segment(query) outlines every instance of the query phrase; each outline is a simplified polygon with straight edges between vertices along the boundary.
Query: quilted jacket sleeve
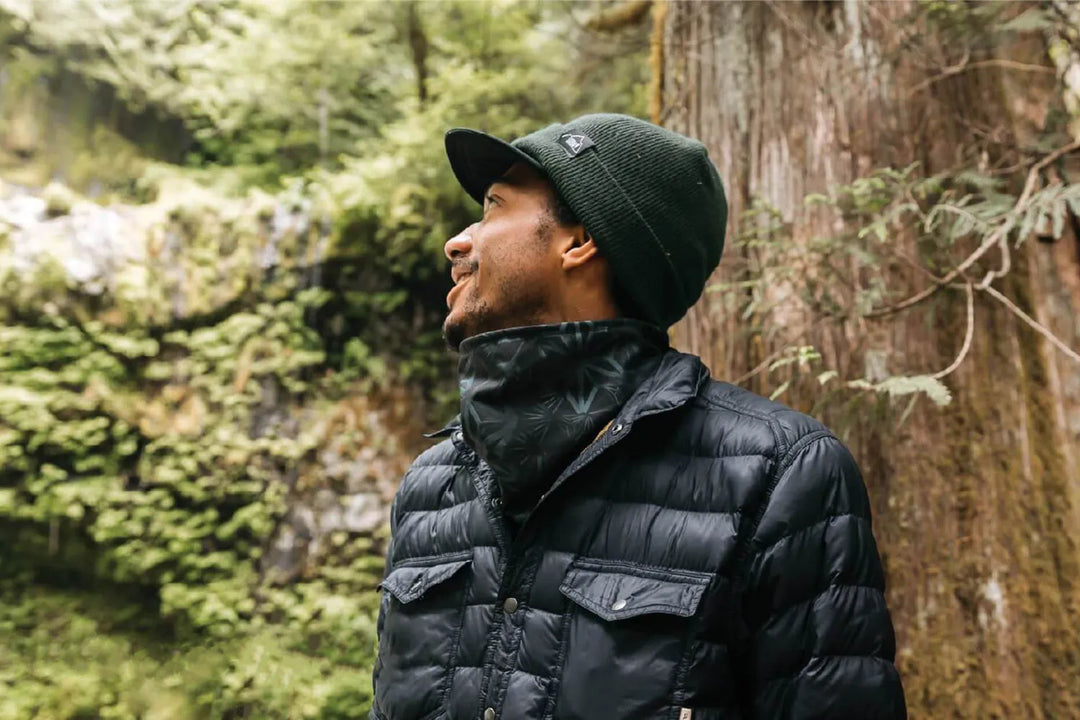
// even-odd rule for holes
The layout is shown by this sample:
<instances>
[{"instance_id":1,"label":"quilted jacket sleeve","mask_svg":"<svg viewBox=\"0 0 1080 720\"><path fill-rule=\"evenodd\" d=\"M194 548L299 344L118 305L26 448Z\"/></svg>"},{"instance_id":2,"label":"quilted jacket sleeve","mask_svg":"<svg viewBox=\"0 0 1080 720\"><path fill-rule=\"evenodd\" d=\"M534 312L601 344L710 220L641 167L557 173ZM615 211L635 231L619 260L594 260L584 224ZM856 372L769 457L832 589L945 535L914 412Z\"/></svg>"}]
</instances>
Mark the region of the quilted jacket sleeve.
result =
<instances>
[{"instance_id":1,"label":"quilted jacket sleeve","mask_svg":"<svg viewBox=\"0 0 1080 720\"><path fill-rule=\"evenodd\" d=\"M894 663L895 637L885 601L883 569L871 530L870 508L865 486L852 456L838 440L822 430L797 441L778 466L775 484L756 518L742 579L742 607L748 630L748 692L744 705L752 709L752 717L773 720L831 719L890 720L907 717L902 688Z\"/></svg>"},{"instance_id":2,"label":"quilted jacket sleeve","mask_svg":"<svg viewBox=\"0 0 1080 720\"><path fill-rule=\"evenodd\" d=\"M384 574L384 579L389 575L393 568L392 562L393 552L393 541L397 528L396 512L398 503L396 496L390 512L391 535L386 550L386 556ZM381 642L389 597L387 591L381 591L380 605L377 617L377 642ZM376 658L372 672L372 679L373 697L377 696L377 690L382 663L382 655L377 649ZM375 718L374 709L369 717Z\"/></svg>"}]
</instances>

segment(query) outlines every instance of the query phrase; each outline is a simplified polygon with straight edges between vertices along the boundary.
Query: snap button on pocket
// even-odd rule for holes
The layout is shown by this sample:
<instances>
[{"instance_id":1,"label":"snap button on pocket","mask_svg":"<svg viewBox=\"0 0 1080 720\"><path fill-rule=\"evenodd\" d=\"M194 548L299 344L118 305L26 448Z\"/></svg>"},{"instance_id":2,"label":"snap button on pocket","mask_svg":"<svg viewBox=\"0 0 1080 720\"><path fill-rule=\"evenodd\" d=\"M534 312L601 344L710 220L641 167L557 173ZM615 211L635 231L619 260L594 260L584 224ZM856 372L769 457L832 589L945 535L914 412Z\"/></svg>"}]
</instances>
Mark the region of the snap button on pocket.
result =
<instances>
[{"instance_id":1,"label":"snap button on pocket","mask_svg":"<svg viewBox=\"0 0 1080 720\"><path fill-rule=\"evenodd\" d=\"M511 597L504 600L504 609L507 614L513 614L519 608L519 603L515 598Z\"/></svg>"},{"instance_id":2,"label":"snap button on pocket","mask_svg":"<svg viewBox=\"0 0 1080 720\"><path fill-rule=\"evenodd\" d=\"M571 565L558 591L575 604L609 622L620 622L630 618L648 614L663 614L687 617L694 615L712 576L708 573L674 568L633 567L618 561L584 558L577 558Z\"/></svg>"}]
</instances>

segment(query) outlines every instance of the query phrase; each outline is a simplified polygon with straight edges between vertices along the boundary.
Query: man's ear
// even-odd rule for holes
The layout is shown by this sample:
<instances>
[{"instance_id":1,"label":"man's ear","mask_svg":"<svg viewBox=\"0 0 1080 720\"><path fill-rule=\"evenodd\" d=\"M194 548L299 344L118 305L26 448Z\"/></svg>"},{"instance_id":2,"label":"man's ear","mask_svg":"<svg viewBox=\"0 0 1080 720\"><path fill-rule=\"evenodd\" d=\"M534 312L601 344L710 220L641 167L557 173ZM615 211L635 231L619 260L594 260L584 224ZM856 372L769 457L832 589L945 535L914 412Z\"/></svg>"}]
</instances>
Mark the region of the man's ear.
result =
<instances>
[{"instance_id":1,"label":"man's ear","mask_svg":"<svg viewBox=\"0 0 1080 720\"><path fill-rule=\"evenodd\" d=\"M583 266L592 259L600 255L599 249L592 237L584 230L583 226L578 226L572 235L569 242L564 246L562 254L562 266L564 270L570 270Z\"/></svg>"}]
</instances>

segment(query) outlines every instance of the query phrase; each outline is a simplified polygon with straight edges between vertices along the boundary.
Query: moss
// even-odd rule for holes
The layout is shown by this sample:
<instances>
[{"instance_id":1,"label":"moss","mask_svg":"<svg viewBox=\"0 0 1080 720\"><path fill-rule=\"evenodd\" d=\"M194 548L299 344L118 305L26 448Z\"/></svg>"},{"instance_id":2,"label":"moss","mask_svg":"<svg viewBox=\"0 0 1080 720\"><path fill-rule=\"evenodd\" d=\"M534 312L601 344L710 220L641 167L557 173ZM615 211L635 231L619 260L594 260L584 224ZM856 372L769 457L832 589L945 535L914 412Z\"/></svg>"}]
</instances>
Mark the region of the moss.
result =
<instances>
[{"instance_id":1,"label":"moss","mask_svg":"<svg viewBox=\"0 0 1080 720\"><path fill-rule=\"evenodd\" d=\"M79 596L42 622L69 648L94 635L83 662L60 649L48 656L46 671L57 679L51 685L20 669L10 680L26 691L0 699L0 717L25 717L30 706L43 717L358 717L367 711L383 537L342 531L300 560L291 584L277 585L266 554L286 520L288 505L327 487L318 454L337 437L327 429L346 416L364 444L335 450L338 455L368 447L391 483L401 474L391 457L397 446L369 421L385 411L351 396L371 367L353 367L347 383L330 375L322 339L307 321L329 294L315 289L297 291L296 272L274 277L256 261L269 240L263 222L273 198L231 201L167 191L154 206L139 209L151 258L139 274L119 275L96 294L87 292L66 274L62 257L43 256L36 270L22 274L0 264L2 356L0 360L0 579L26 575L21 614L42 598L46 609L70 587ZM109 588L122 588L156 634L155 638L119 634L100 625L118 625L126 609L101 610L100 623L85 626L63 620ZM299 266L311 241L311 227L294 231L278 245L279 266ZM0 684L8 668L22 668L45 636L37 635L9 646L10 662L0 662ZM372 480L370 492L386 492Z\"/></svg>"},{"instance_id":2,"label":"moss","mask_svg":"<svg viewBox=\"0 0 1080 720\"><path fill-rule=\"evenodd\" d=\"M1054 718L1071 716L1078 702L1075 679L1080 676L1080 615L1077 611L1077 552L1068 519L1067 473L1058 445L1040 338L997 304L978 305L979 331L970 355L959 372L950 377L956 399L944 412L918 406L900 434L895 429L897 409L881 415L866 405L852 407L851 437L861 458L876 508L876 534L885 554L890 603L899 633L899 661L912 717L1005 717ZM959 302L941 305L933 334L944 358L956 352L964 332ZM1029 305L1022 257L1005 290L1024 308Z\"/></svg>"},{"instance_id":3,"label":"moss","mask_svg":"<svg viewBox=\"0 0 1080 720\"><path fill-rule=\"evenodd\" d=\"M231 640L181 642L160 633L154 618L139 604L99 587L92 592L63 591L22 582L6 581L0 587L5 600L0 610L0 720L139 717L148 720L221 720L240 717L328 720L366 716L371 700L370 669L374 644L374 622L369 606L359 613L352 604L321 603L322 619L288 628L263 625Z\"/></svg>"},{"instance_id":4,"label":"moss","mask_svg":"<svg viewBox=\"0 0 1080 720\"><path fill-rule=\"evenodd\" d=\"M45 188L42 194L46 204L46 214L50 217L56 217L69 214L76 200L75 194L69 189L62 184L57 182L51 182Z\"/></svg>"},{"instance_id":5,"label":"moss","mask_svg":"<svg viewBox=\"0 0 1080 720\"><path fill-rule=\"evenodd\" d=\"M1071 515L1067 470L1065 460L1059 449L1062 438L1056 425L1040 336L1023 323L1013 320L1018 340L1020 386L1026 417L1022 425L1028 436L1021 441L1031 450L1027 453L1032 485L1028 491L1016 494L1024 513L1025 526L1035 530L1027 540L1030 560L1025 569L1031 574L1030 592L1025 607L1035 625L1035 651L1031 660L1037 677L1042 679L1039 707L1044 718L1065 717L1080 706L1080 691L1075 682L1080 675L1080 596L1076 585L1080 570L1074 531L1066 522ZM1010 277L1009 288L1021 309L1032 314L1030 292L1021 278L1026 276L1026 258L1020 258L1018 272Z\"/></svg>"}]
</instances>

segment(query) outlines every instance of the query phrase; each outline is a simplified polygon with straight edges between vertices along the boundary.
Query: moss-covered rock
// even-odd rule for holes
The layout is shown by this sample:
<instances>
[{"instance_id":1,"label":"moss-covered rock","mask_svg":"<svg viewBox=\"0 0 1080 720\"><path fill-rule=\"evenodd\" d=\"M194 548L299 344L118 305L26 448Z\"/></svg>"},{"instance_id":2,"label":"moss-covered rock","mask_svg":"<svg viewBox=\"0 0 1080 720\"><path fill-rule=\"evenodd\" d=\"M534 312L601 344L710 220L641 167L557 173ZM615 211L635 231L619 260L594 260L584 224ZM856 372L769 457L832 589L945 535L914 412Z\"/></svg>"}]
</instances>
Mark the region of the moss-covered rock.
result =
<instances>
[{"instance_id":1,"label":"moss-covered rock","mask_svg":"<svg viewBox=\"0 0 1080 720\"><path fill-rule=\"evenodd\" d=\"M392 376L369 354L341 373L328 364L324 340L309 322L330 294L305 284L311 249L320 231L294 195L226 200L165 185L150 205L105 207L81 201L56 218L45 212L6 225L11 240L0 252L0 459L0 578L30 578L19 590L24 615L41 599L44 622L67 643L101 635L86 651L101 668L81 667L73 655L58 651L47 660L53 685L20 671L7 680L27 690L0 703L0 717L25 717L28 706L47 717L197 717L356 717L366 712L377 593L390 497L415 445L400 434L414 429L419 395L393 389ZM130 604L158 635L150 644L67 616L104 589L138 599ZM213 674L167 658L169 646L190 660L218 668ZM96 588L95 595L58 596L56 587Z\"/></svg>"}]
</instances>

